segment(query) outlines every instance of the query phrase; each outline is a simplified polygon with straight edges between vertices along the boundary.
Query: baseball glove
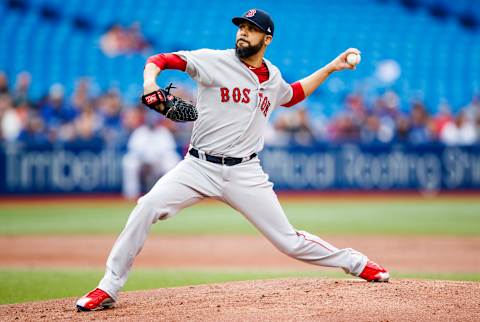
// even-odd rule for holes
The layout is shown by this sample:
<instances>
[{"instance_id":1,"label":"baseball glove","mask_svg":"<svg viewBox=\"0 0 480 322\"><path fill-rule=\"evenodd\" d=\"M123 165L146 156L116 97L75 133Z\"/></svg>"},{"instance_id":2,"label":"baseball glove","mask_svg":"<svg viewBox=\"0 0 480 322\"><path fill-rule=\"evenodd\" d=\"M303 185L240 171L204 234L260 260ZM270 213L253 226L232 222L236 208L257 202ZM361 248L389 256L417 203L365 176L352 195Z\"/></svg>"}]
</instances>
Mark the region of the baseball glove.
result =
<instances>
[{"instance_id":1,"label":"baseball glove","mask_svg":"<svg viewBox=\"0 0 480 322\"><path fill-rule=\"evenodd\" d=\"M182 122L195 121L198 117L198 113L195 105L171 94L170 91L173 87L171 83L169 86L164 89L159 89L153 92L143 95L141 99L144 105L155 111L164 115L168 118L176 122Z\"/></svg>"}]
</instances>

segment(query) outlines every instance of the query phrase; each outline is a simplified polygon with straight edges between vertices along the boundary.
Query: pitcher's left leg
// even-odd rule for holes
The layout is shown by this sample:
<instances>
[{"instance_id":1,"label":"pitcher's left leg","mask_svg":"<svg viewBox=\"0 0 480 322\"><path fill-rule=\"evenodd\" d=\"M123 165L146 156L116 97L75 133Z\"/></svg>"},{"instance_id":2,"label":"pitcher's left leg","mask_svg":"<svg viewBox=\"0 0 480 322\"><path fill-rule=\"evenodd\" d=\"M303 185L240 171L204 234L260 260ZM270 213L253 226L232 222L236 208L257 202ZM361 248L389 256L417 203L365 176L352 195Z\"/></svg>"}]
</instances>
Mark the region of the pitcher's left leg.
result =
<instances>
[{"instance_id":1,"label":"pitcher's left leg","mask_svg":"<svg viewBox=\"0 0 480 322\"><path fill-rule=\"evenodd\" d=\"M260 176L255 176L256 179L249 182L251 184L246 184L245 177L242 174L243 180L239 182L232 181L226 186L224 199L227 203L240 212L269 240L282 252L292 257L305 262L316 265L343 268L346 272L356 276L360 275L366 265L368 260L366 256L359 252L351 248L339 249L330 244L318 237L305 231L296 231L289 222L267 177L259 182Z\"/></svg>"}]
</instances>

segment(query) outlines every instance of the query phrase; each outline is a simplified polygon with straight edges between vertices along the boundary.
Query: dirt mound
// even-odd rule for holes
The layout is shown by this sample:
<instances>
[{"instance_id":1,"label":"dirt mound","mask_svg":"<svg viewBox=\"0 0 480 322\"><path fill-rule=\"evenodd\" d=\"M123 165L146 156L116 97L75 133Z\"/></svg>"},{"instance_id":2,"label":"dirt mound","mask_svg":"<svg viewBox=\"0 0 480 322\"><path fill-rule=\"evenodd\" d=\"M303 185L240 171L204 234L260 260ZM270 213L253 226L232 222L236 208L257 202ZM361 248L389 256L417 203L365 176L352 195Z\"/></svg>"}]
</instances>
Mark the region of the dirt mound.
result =
<instances>
[{"instance_id":1,"label":"dirt mound","mask_svg":"<svg viewBox=\"0 0 480 322\"><path fill-rule=\"evenodd\" d=\"M150 321L299 321L384 321L388 320L415 321L430 320L447 321L475 321L480 319L480 302L477 297L480 292L480 283L468 282L404 280L394 280L389 283L368 283L358 280L308 279L293 279L237 282L123 293L115 308L106 311L90 312L75 312L74 307L75 298L0 306L0 321L53 321L57 320L80 321L91 320Z\"/></svg>"}]
</instances>

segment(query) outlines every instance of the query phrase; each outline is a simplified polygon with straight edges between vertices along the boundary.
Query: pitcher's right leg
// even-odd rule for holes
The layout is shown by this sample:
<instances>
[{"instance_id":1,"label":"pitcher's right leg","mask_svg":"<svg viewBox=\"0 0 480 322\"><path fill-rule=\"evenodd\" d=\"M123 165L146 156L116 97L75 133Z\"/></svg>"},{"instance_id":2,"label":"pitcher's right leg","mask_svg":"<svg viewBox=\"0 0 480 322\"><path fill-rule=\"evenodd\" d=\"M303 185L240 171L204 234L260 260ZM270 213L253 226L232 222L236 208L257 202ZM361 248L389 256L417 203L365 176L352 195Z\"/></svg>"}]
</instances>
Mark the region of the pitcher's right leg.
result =
<instances>
[{"instance_id":1,"label":"pitcher's right leg","mask_svg":"<svg viewBox=\"0 0 480 322\"><path fill-rule=\"evenodd\" d=\"M160 219L165 219L174 215L180 210L197 202L206 196L211 196L215 190L210 180L206 180L205 175L197 165L192 164L192 160L183 160L180 164L158 181L149 193L140 199L130 215L126 225L116 241L108 257L105 274L97 289L87 294L77 302L77 309L82 310L90 310L108 307L114 304L106 297L110 297L113 301L117 300L118 294L125 283L135 258L141 250L149 233L151 225ZM101 301L107 301L108 306L103 305Z\"/></svg>"},{"instance_id":2,"label":"pitcher's right leg","mask_svg":"<svg viewBox=\"0 0 480 322\"><path fill-rule=\"evenodd\" d=\"M341 268L352 275L359 276L367 265L368 258L363 254L351 248L339 249L318 237L307 232L295 230L288 220L273 189L272 184L257 162L251 161L230 170L229 182L225 187L224 201L240 212L274 245L282 252L296 259L315 265Z\"/></svg>"},{"instance_id":3,"label":"pitcher's right leg","mask_svg":"<svg viewBox=\"0 0 480 322\"><path fill-rule=\"evenodd\" d=\"M250 193L244 192L242 187L236 187L234 191L225 199L229 204L240 212L275 246L282 252L296 259L315 265L333 267L339 267L351 274L358 276L364 268L367 262L367 257L361 253L350 248L339 249L318 237L305 231L296 231L289 222L272 188L265 184L265 187L249 187Z\"/></svg>"}]
</instances>

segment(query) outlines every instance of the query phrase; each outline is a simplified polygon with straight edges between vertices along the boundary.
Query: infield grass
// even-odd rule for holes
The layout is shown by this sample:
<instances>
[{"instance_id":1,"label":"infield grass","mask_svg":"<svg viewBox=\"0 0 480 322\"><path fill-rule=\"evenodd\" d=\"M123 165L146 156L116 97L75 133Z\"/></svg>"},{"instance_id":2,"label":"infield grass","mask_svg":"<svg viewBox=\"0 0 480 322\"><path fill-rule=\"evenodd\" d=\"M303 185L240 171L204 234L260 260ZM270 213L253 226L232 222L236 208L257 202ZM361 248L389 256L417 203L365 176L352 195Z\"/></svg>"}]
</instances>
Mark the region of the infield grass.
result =
<instances>
[{"instance_id":1,"label":"infield grass","mask_svg":"<svg viewBox=\"0 0 480 322\"><path fill-rule=\"evenodd\" d=\"M16 303L70 297L79 297L94 288L103 275L103 270L79 269L33 269L18 268L20 269L0 269L0 304ZM231 270L163 270L139 269L133 271L124 289L125 291L142 290L170 287L216 283L232 281L279 278L294 277L307 277L343 279L352 277L337 271L326 270L312 271L253 271ZM397 274L393 272L393 278L411 278L474 281L480 281L480 274L430 274L426 273L420 274ZM71 300L73 309L75 299Z\"/></svg>"},{"instance_id":2,"label":"infield grass","mask_svg":"<svg viewBox=\"0 0 480 322\"><path fill-rule=\"evenodd\" d=\"M371 235L480 235L480 199L469 198L464 200L459 198L450 198L389 200L384 198L380 200L355 200L317 201L309 199L305 201L298 200L282 202L285 212L294 226L298 229L320 234ZM59 235L118 234L123 227L134 204L120 201L116 202L111 201L90 203L86 202L60 202L40 204L27 204L9 205L0 204L0 235L47 235L54 234ZM173 218L156 223L151 230L153 234L171 235L256 234L254 228L237 212L225 204L209 202L197 205L183 210Z\"/></svg>"}]
</instances>

